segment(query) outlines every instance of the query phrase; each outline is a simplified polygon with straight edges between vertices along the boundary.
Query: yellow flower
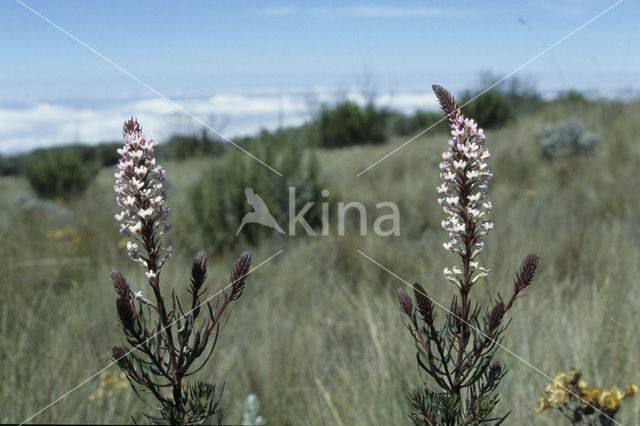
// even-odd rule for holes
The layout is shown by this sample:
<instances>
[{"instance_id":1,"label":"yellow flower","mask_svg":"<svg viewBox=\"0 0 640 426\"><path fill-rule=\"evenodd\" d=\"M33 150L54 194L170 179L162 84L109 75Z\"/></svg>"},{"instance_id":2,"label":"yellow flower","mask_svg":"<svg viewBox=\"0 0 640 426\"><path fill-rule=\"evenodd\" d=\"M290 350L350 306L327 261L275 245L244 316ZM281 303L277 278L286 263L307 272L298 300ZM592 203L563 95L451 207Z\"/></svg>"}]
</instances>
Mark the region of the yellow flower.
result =
<instances>
[{"instance_id":1,"label":"yellow flower","mask_svg":"<svg viewBox=\"0 0 640 426\"><path fill-rule=\"evenodd\" d=\"M542 396L541 395L538 399L538 400L536 408L537 412L540 412L548 408L549 408L550 404L548 399L546 397Z\"/></svg>"},{"instance_id":2,"label":"yellow flower","mask_svg":"<svg viewBox=\"0 0 640 426\"><path fill-rule=\"evenodd\" d=\"M126 247L127 247L127 242L130 241L126 238L123 238L119 240L116 245L117 245L117 248L122 249Z\"/></svg>"},{"instance_id":3,"label":"yellow flower","mask_svg":"<svg viewBox=\"0 0 640 426\"><path fill-rule=\"evenodd\" d=\"M602 389L598 387L593 387L591 390L591 397L593 401L600 403L600 400L603 393Z\"/></svg>"},{"instance_id":4,"label":"yellow flower","mask_svg":"<svg viewBox=\"0 0 640 426\"><path fill-rule=\"evenodd\" d=\"M116 393L116 392L128 387L128 382L124 373L120 371L103 371L100 375L100 380L98 388L95 392L88 397L89 401L95 401L105 396L109 398L113 397Z\"/></svg>"},{"instance_id":5,"label":"yellow flower","mask_svg":"<svg viewBox=\"0 0 640 426\"><path fill-rule=\"evenodd\" d=\"M568 379L567 373L561 372L554 377L554 381L556 384L563 385L563 386L567 383L567 379Z\"/></svg>"},{"instance_id":6,"label":"yellow flower","mask_svg":"<svg viewBox=\"0 0 640 426\"><path fill-rule=\"evenodd\" d=\"M633 396L637 394L638 394L639 390L637 385L634 383L630 383L626 385L624 389L625 397Z\"/></svg>"},{"instance_id":7,"label":"yellow flower","mask_svg":"<svg viewBox=\"0 0 640 426\"><path fill-rule=\"evenodd\" d=\"M567 378L570 384L571 383L575 383L580 379L581 375L581 371L573 367L572 367L570 372L567 374Z\"/></svg>"},{"instance_id":8,"label":"yellow flower","mask_svg":"<svg viewBox=\"0 0 640 426\"><path fill-rule=\"evenodd\" d=\"M45 235L47 239L60 239L64 237L64 231L62 230L48 230L50 231L46 231Z\"/></svg>"},{"instance_id":9,"label":"yellow flower","mask_svg":"<svg viewBox=\"0 0 640 426\"><path fill-rule=\"evenodd\" d=\"M609 389L609 393L615 396L616 398L616 399L620 400L624 398L624 394L617 386L613 386Z\"/></svg>"},{"instance_id":10,"label":"yellow flower","mask_svg":"<svg viewBox=\"0 0 640 426\"><path fill-rule=\"evenodd\" d=\"M587 402L589 402L590 401L592 396L591 391L591 390L585 387L580 389L582 399Z\"/></svg>"},{"instance_id":11,"label":"yellow flower","mask_svg":"<svg viewBox=\"0 0 640 426\"><path fill-rule=\"evenodd\" d=\"M608 410L612 410L610 411L616 410L619 406L619 401L615 394L609 392L605 392L602 394L601 401L601 405Z\"/></svg>"},{"instance_id":12,"label":"yellow flower","mask_svg":"<svg viewBox=\"0 0 640 426\"><path fill-rule=\"evenodd\" d=\"M565 390L560 388L557 388L553 389L549 398L549 402L554 405L561 404L566 401L567 394Z\"/></svg>"}]
</instances>

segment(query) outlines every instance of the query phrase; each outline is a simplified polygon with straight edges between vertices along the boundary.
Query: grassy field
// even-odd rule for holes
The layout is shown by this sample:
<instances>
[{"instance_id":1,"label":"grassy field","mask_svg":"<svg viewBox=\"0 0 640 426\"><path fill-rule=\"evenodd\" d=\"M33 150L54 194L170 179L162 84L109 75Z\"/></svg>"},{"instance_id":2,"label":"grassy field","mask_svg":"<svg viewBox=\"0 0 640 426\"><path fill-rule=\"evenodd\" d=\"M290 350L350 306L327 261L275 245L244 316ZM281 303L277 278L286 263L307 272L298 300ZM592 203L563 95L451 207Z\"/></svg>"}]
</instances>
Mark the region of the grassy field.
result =
<instances>
[{"instance_id":1,"label":"grassy field","mask_svg":"<svg viewBox=\"0 0 640 426\"><path fill-rule=\"evenodd\" d=\"M203 376L214 383L226 382L223 400L224 420L239 423L245 396L255 392L262 404L262 414L270 424L408 424L406 392L420 384L412 339L403 327L395 293L403 283L357 253L359 249L407 281L420 281L438 302L448 306L452 289L440 272L455 259L440 246L446 236L439 224L443 215L436 202L440 153L446 148L446 136L426 134L358 178L356 174L403 142L397 138L384 145L318 152L323 174L342 201L362 201L372 213L380 200L397 202L401 213L401 237L361 237L354 226L342 237L275 237L254 247L254 266L281 249L285 251L250 276L245 295L233 308L218 347ZM640 195L640 103L599 103L593 104L552 104L501 129L486 134L495 176L490 185L495 229L488 237L482 261L493 271L471 294L486 303L498 292L509 294L517 265L529 250L536 250L542 258L535 283L515 305L504 345L532 366L501 349L497 356L510 369L500 389L499 413L512 411L506 424L559 424L558 413L535 413L535 403L547 380L531 366L551 376L572 366L582 369L588 382L606 387L640 380ZM112 169L104 169L84 196L69 203L38 201L23 178L0 178L0 422L21 422L111 362L111 346L124 340L116 320L115 295L109 279L109 268L116 265L134 286L144 282L143 270L127 258L115 219ZM214 160L202 159L166 164L175 253L164 269L162 282L184 295L194 251L184 224L189 211L185 190L193 179ZM120 423L146 409L128 388L90 401L99 384L95 378L37 416L35 422ZM578 116L602 137L591 155L551 162L542 159L534 132L541 124L570 116ZM210 258L209 289L220 289L225 283L240 249ZM616 419L625 424L636 424L640 415L640 397L626 401Z\"/></svg>"}]
</instances>

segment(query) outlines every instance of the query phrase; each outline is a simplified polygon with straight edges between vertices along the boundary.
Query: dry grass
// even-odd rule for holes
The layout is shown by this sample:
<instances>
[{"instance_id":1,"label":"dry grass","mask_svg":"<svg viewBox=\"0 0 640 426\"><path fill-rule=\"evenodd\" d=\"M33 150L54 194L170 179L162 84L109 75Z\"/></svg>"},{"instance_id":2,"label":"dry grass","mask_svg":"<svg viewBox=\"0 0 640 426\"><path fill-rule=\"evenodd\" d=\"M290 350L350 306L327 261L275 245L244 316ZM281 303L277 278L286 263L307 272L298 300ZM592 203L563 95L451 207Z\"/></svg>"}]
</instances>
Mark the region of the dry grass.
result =
<instances>
[{"instance_id":1,"label":"dry grass","mask_svg":"<svg viewBox=\"0 0 640 426\"><path fill-rule=\"evenodd\" d=\"M359 147L319 153L324 173L344 201L363 201L373 213L377 201L395 201L401 209L401 238L360 237L353 231L342 237L296 238L276 237L254 248L254 265L282 248L285 252L250 276L245 297L234 308L205 376L216 383L227 382L223 404L226 421L239 422L242 402L249 393L257 393L263 406L262 415L272 424L407 424L406 392L419 381L411 338L402 326L394 288L404 285L357 253L358 248L411 283L419 280L436 300L446 304L451 290L440 271L453 260L442 248L441 214L436 202L437 162L446 142L442 136L420 138L359 178L354 175L404 141L396 140L382 147ZM496 291L509 292L515 267L530 248L541 255L540 271L526 297L517 302L504 345L548 375L576 366L593 381L604 385L639 380L640 314L640 197L636 194L640 183L640 104L599 104L591 106L550 106L534 116L522 117L509 127L487 134L496 179L491 182L495 229L489 236L483 263L493 269L488 281L473 290L483 300ZM111 346L122 339L115 318L115 297L109 281L109 267L116 264L132 283L142 283L142 273L116 245L120 239L112 214L116 212L110 170L104 170L86 196L67 205L34 201L25 180L5 177L0 180L0 289L0 421L20 422L109 363ZM125 390L108 399L91 402L87 399L97 386L95 378L35 418L37 422L116 423L144 410L131 391ZM497 356L511 370L501 385L499 411L513 410L507 424L555 424L559 419L550 413L535 414L536 398L542 391L546 378L502 349ZM560 119L570 113L581 118L602 136L592 156L552 163L541 160L533 132L543 122ZM182 191L208 159L166 165L176 242L184 237L183 220L189 210ZM192 254L179 246L164 270L164 281L185 292ZM210 261L210 288L223 286L237 251ZM640 397L622 407L618 420L627 425L640 415ZM74 236L52 232L69 226L76 231Z\"/></svg>"}]
</instances>

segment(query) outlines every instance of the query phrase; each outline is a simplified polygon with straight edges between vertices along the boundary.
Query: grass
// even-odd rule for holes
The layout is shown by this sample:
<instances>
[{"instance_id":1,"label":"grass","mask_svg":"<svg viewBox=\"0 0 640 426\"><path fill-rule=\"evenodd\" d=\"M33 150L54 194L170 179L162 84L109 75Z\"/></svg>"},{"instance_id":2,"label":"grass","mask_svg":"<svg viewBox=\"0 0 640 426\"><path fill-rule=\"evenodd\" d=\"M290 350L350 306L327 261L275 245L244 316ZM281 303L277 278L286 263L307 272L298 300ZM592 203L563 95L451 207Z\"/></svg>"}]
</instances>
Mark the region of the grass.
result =
<instances>
[{"instance_id":1,"label":"grass","mask_svg":"<svg viewBox=\"0 0 640 426\"><path fill-rule=\"evenodd\" d=\"M394 288L405 285L360 255L359 249L409 282L420 281L438 303L448 303L451 289L440 273L454 259L442 249L441 211L436 203L440 152L445 149L445 137L426 134L358 178L356 174L405 141L397 139L383 145L318 152L323 173L342 201L362 201L372 213L378 201L395 201L401 210L401 236L392 238L360 237L355 226L343 237L274 237L254 248L254 266L280 249L285 251L250 276L245 297L233 308L216 353L203 374L214 383L226 382L223 407L226 422L239 422L243 399L252 392L258 395L266 421L275 424L407 424L407 391L419 383L411 338L403 329ZM636 194L640 183L640 103L602 103L591 104L553 104L502 129L488 132L487 142L495 175L491 183L495 230L489 235L482 262L493 269L488 280L473 290L482 301L499 290L506 295L511 289L514 271L529 249L537 250L542 260L534 285L518 303L504 345L548 375L577 366L591 382L607 385L638 381L640 334L640 197ZM0 422L21 422L109 363L111 346L124 340L116 322L115 297L109 278L109 267L117 266L136 290L143 281L143 271L126 257L113 215L116 211L111 169L104 169L84 197L66 203L37 201L22 178L0 178L0 289ZM99 384L96 377L36 417L34 422L93 423L119 423L145 409L129 389L91 403L88 398ZM192 253L185 248L186 186L213 160L197 159L182 163L166 163L175 253L164 269L163 282L185 295ZM552 413L535 413L535 402L547 381L540 373L501 349L497 356L510 370L499 389L501 395L500 412L512 410L506 424L556 424L559 418ZM540 124L569 116L576 115L602 136L592 155L553 163L542 160L534 134ZM239 249L210 260L209 289L220 289L225 283ZM616 420L628 425L640 414L640 398L633 398L625 403Z\"/></svg>"}]
</instances>

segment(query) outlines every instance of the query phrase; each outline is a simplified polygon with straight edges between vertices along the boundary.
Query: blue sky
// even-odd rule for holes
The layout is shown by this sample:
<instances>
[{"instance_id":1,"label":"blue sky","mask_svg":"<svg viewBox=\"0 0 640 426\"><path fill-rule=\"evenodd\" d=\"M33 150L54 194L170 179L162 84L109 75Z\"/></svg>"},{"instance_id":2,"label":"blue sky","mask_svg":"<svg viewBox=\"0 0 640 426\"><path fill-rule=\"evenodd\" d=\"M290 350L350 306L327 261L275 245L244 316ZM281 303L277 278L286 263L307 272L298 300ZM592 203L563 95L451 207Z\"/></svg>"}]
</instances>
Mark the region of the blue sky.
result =
<instances>
[{"instance_id":1,"label":"blue sky","mask_svg":"<svg viewBox=\"0 0 640 426\"><path fill-rule=\"evenodd\" d=\"M297 104L288 117L302 119L292 112L303 107L300 99L293 97L282 100L283 95L308 93L313 88L333 88L346 90L365 75L370 75L379 93L414 94L421 97L434 81L456 90L476 84L479 72L485 70L506 74L615 2L584 0L478 2L474 1L344 2L246 2L192 1L188 2L62 1L23 0L25 3L160 91L186 103L219 96L213 114L220 115L229 96L236 96L230 104L241 110L244 96L276 95L280 107L290 101ZM96 118L90 114L102 108L104 114L143 102L151 110L157 100L152 93L14 1L5 0L0 3L0 47L4 66L0 68L0 152L8 151L22 138L31 138L29 143L55 144L72 135L89 140L109 137L104 129L92 135L70 123L53 138L47 136L47 125L29 136L29 121L49 111L44 106L86 113L86 119ZM640 7L636 1L627 0L517 74L536 83L543 91L569 88L612 90L639 87ZM13 127L7 126L1 115L9 109ZM254 115L269 108L257 107ZM15 120L26 121L17 129ZM10 131L12 143L5 141ZM158 104L165 113L171 112Z\"/></svg>"}]
</instances>

